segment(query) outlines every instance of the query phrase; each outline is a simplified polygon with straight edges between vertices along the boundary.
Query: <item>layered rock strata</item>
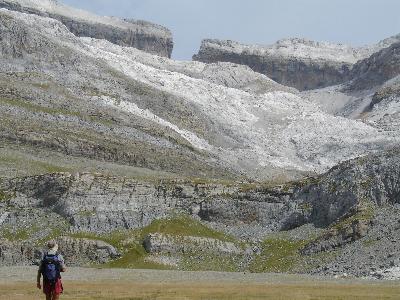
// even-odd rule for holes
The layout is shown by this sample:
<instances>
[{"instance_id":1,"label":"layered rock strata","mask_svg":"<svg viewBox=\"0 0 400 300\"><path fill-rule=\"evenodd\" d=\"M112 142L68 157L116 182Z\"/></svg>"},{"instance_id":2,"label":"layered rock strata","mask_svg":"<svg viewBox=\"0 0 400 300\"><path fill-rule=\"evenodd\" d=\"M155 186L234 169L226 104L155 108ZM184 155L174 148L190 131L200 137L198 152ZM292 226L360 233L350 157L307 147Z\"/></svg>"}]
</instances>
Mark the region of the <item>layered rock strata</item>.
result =
<instances>
[{"instance_id":1,"label":"layered rock strata","mask_svg":"<svg viewBox=\"0 0 400 300\"><path fill-rule=\"evenodd\" d=\"M38 0L34 1L24 0L2 0L0 3L0 8L5 8L11 10L48 17L61 21L72 33L78 36L89 37L100 39L104 39L119 45L133 47L159 56L170 57L173 49L173 41L171 32L166 28L159 25L144 21L126 19L124 20L112 17L102 17L94 15L88 12L69 7L52 0Z\"/></svg>"}]
</instances>

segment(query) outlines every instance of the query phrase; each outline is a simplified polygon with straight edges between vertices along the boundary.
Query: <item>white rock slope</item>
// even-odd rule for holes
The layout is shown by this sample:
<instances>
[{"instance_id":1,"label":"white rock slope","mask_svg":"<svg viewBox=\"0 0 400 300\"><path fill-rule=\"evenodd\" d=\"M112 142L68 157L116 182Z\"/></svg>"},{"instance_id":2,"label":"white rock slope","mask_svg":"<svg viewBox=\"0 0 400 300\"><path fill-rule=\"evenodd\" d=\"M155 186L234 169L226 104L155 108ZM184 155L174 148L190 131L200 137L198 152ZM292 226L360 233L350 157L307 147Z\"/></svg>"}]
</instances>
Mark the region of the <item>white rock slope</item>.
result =
<instances>
[{"instance_id":1,"label":"white rock slope","mask_svg":"<svg viewBox=\"0 0 400 300\"><path fill-rule=\"evenodd\" d=\"M163 92L174 95L192 107L197 114L206 116L217 134L211 135L207 132L195 132L189 128L174 125L171 121L159 116L150 108L146 110L140 109L134 99L119 101L113 101L104 97L93 96L88 104L103 107L118 108L122 113L134 116L140 116L156 123L168 126L199 150L207 152L238 171L243 171L252 176L270 178L279 174L279 170L286 174L308 172L322 172L344 160L396 145L400 137L390 135L360 121L333 116L324 112L314 103L303 98L295 92L284 91L277 84L272 83L273 88L265 93L255 93L234 88L215 83L209 76L202 77L198 75L208 66L197 62L175 62L165 58L153 57L139 51L126 48L101 40L86 38L78 38L68 32L64 26L51 19L2 10L1 14L16 19L30 28L46 36L50 40L72 50L78 56L90 57L97 61L101 61L127 77ZM353 60L355 55L352 51L346 59ZM165 111L174 110L174 107L165 107ZM220 72L217 65L215 74ZM269 80L264 76L264 83Z\"/></svg>"}]
</instances>

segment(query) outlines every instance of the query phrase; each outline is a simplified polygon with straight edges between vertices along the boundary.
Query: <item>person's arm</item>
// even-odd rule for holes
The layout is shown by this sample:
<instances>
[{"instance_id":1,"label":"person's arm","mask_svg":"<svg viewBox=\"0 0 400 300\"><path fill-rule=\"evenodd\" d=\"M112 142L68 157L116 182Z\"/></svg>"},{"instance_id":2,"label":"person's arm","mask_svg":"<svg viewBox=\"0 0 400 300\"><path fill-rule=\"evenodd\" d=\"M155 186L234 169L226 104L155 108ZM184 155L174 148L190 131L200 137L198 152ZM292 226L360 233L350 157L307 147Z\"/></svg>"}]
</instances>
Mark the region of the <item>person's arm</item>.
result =
<instances>
[{"instance_id":1,"label":"person's arm","mask_svg":"<svg viewBox=\"0 0 400 300\"><path fill-rule=\"evenodd\" d=\"M38 269L37 278L37 288L40 289L41 289L41 283L42 267L42 262L41 262Z\"/></svg>"},{"instance_id":2,"label":"person's arm","mask_svg":"<svg viewBox=\"0 0 400 300\"><path fill-rule=\"evenodd\" d=\"M64 259L62 255L59 255L60 265L60 272L66 272L66 267Z\"/></svg>"}]
</instances>

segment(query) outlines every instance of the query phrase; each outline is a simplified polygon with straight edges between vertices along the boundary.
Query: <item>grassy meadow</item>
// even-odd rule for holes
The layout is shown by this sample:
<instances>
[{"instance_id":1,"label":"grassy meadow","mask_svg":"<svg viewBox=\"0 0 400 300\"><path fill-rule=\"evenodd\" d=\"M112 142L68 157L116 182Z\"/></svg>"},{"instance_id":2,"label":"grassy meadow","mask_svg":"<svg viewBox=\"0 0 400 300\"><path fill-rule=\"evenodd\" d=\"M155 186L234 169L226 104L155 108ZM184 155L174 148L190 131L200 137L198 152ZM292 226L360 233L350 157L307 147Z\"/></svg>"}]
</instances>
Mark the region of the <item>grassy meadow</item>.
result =
<instances>
[{"instance_id":1,"label":"grassy meadow","mask_svg":"<svg viewBox=\"0 0 400 300\"><path fill-rule=\"evenodd\" d=\"M297 300L349 300L357 299L361 300L400 299L400 286L396 284L354 283L321 282L293 283L288 284L272 283L261 284L222 282L209 283L198 282L170 283L138 282L140 283L118 281L84 282L68 281L64 283L65 291L61 299L88 300L118 299L145 300L159 299L166 300L174 299L179 300L234 300L249 299L278 300L282 299ZM0 284L0 300L17 300L28 299L30 300L43 299L41 292L35 288L34 283L14 283Z\"/></svg>"}]
</instances>

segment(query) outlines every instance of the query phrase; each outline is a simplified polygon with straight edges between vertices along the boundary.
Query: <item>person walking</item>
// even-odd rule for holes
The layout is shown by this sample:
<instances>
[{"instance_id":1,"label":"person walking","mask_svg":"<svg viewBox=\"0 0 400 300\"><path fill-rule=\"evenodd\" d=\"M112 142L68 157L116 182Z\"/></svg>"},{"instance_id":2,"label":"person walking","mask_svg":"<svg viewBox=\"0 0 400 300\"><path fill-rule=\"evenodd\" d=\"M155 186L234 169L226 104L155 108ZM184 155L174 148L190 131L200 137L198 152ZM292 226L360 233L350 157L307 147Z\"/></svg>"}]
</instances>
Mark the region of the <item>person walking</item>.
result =
<instances>
[{"instance_id":1,"label":"person walking","mask_svg":"<svg viewBox=\"0 0 400 300\"><path fill-rule=\"evenodd\" d=\"M64 260L61 254L58 253L58 246L56 241L52 240L47 243L48 250L43 255L40 263L38 272L37 277L37 288L40 289L43 287L43 292L46 296L46 300L59 300L60 295L63 291L63 287L60 273L66 271L66 268ZM43 275L43 285L41 285L41 278Z\"/></svg>"}]
</instances>

